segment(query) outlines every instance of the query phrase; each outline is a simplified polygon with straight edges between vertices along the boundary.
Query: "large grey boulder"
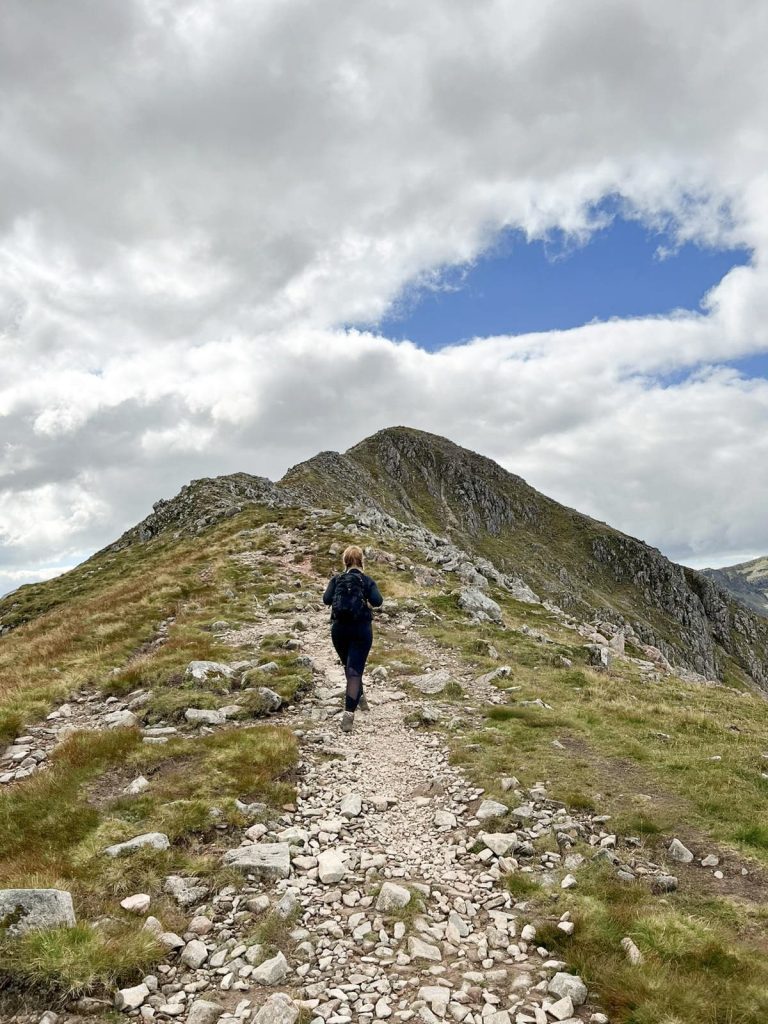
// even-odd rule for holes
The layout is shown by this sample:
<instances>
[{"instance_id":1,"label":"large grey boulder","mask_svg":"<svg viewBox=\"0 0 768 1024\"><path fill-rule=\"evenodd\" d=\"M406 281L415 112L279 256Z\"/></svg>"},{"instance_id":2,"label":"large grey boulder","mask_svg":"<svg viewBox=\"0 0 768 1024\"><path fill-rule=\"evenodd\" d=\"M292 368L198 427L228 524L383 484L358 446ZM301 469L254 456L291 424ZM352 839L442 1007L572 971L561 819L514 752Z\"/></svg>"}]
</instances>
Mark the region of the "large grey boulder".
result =
<instances>
[{"instance_id":1,"label":"large grey boulder","mask_svg":"<svg viewBox=\"0 0 768 1024\"><path fill-rule=\"evenodd\" d=\"M132 728L138 726L139 720L137 716L127 709L112 712L104 716L104 721L110 729L121 728Z\"/></svg>"},{"instance_id":2,"label":"large grey boulder","mask_svg":"<svg viewBox=\"0 0 768 1024\"><path fill-rule=\"evenodd\" d=\"M150 994L148 986L144 982L137 985L116 991L115 1000L114 999L116 1009L127 1012L141 1007Z\"/></svg>"},{"instance_id":3,"label":"large grey boulder","mask_svg":"<svg viewBox=\"0 0 768 1024\"><path fill-rule=\"evenodd\" d=\"M520 844L516 833L482 833L479 837L486 847L499 857L504 857L511 850L515 848Z\"/></svg>"},{"instance_id":4,"label":"large grey boulder","mask_svg":"<svg viewBox=\"0 0 768 1024\"><path fill-rule=\"evenodd\" d=\"M357 793L348 793L342 799L340 805L340 814L349 819L359 816L362 811L362 797Z\"/></svg>"},{"instance_id":5,"label":"large grey boulder","mask_svg":"<svg viewBox=\"0 0 768 1024\"><path fill-rule=\"evenodd\" d=\"M427 673L411 677L409 682L420 691L427 694L435 694L441 692L451 680L451 675L449 671L444 669L440 669Z\"/></svg>"},{"instance_id":6,"label":"large grey boulder","mask_svg":"<svg viewBox=\"0 0 768 1024\"><path fill-rule=\"evenodd\" d=\"M266 1001L253 1018L253 1024L294 1024L299 1016L299 1008L289 996L283 993L275 993Z\"/></svg>"},{"instance_id":7,"label":"large grey boulder","mask_svg":"<svg viewBox=\"0 0 768 1024\"><path fill-rule=\"evenodd\" d=\"M290 874L290 849L288 843L257 843L249 846L232 849L225 854L223 862L239 870L252 873L261 877L272 878L287 878Z\"/></svg>"},{"instance_id":8,"label":"large grey boulder","mask_svg":"<svg viewBox=\"0 0 768 1024\"><path fill-rule=\"evenodd\" d=\"M198 939L193 939L186 944L180 956L181 962L195 970L201 967L204 962L208 959L209 951L203 942Z\"/></svg>"},{"instance_id":9,"label":"large grey boulder","mask_svg":"<svg viewBox=\"0 0 768 1024\"><path fill-rule=\"evenodd\" d=\"M220 725L224 723L225 717L220 711L211 709L200 709L191 707L186 709L184 716L187 721L193 724L214 725Z\"/></svg>"},{"instance_id":10,"label":"large grey boulder","mask_svg":"<svg viewBox=\"0 0 768 1024\"><path fill-rule=\"evenodd\" d=\"M347 873L347 869L342 859L332 850L327 850L322 852L318 856L318 874L321 882L325 884L334 884L342 880Z\"/></svg>"},{"instance_id":11,"label":"large grey boulder","mask_svg":"<svg viewBox=\"0 0 768 1024\"><path fill-rule=\"evenodd\" d=\"M569 995L574 1006L579 1007L586 1001L588 993L587 987L580 977L563 972L559 972L551 979L547 989L548 993L563 998Z\"/></svg>"},{"instance_id":12,"label":"large grey boulder","mask_svg":"<svg viewBox=\"0 0 768 1024\"><path fill-rule=\"evenodd\" d=\"M504 816L509 813L509 808L505 805L492 799L484 799L476 811L475 816L478 820L482 821Z\"/></svg>"},{"instance_id":13,"label":"large grey boulder","mask_svg":"<svg viewBox=\"0 0 768 1024\"><path fill-rule=\"evenodd\" d=\"M428 943L421 939L415 936L410 936L407 941L407 946L408 954L414 959L422 959L434 962L438 962L442 960L442 955L439 947L433 944Z\"/></svg>"},{"instance_id":14,"label":"large grey boulder","mask_svg":"<svg viewBox=\"0 0 768 1024\"><path fill-rule=\"evenodd\" d=\"M215 1002L204 999L197 999L192 1004L187 1017L187 1024L215 1024L224 1011L224 1007Z\"/></svg>"},{"instance_id":15,"label":"large grey boulder","mask_svg":"<svg viewBox=\"0 0 768 1024\"><path fill-rule=\"evenodd\" d=\"M674 859L682 863L689 863L693 861L694 857L693 853L677 838L673 838L668 849L670 856Z\"/></svg>"},{"instance_id":16,"label":"large grey boulder","mask_svg":"<svg viewBox=\"0 0 768 1024\"><path fill-rule=\"evenodd\" d=\"M280 694L268 687L260 686L257 691L264 702L265 710L273 712L279 710L283 703L283 699Z\"/></svg>"},{"instance_id":17,"label":"large grey boulder","mask_svg":"<svg viewBox=\"0 0 768 1024\"><path fill-rule=\"evenodd\" d=\"M459 596L459 606L473 618L479 621L492 621L498 623L503 621L500 606L491 598L475 587L469 587L461 590Z\"/></svg>"},{"instance_id":18,"label":"large grey boulder","mask_svg":"<svg viewBox=\"0 0 768 1024\"><path fill-rule=\"evenodd\" d=\"M259 984L268 985L273 985L278 983L283 980L289 971L289 965L282 951L279 951L273 958L264 961L252 971L251 978Z\"/></svg>"},{"instance_id":19,"label":"large grey boulder","mask_svg":"<svg viewBox=\"0 0 768 1024\"><path fill-rule=\"evenodd\" d=\"M55 889L0 889L0 936L4 934L17 937L31 931L62 926L75 926L76 920L71 894L67 891ZM1 926L3 921L8 921L5 927Z\"/></svg>"},{"instance_id":20,"label":"large grey boulder","mask_svg":"<svg viewBox=\"0 0 768 1024\"><path fill-rule=\"evenodd\" d=\"M110 846L103 851L108 857L118 857L128 855L143 847L148 846L157 850L164 850L170 848L170 841L167 835L157 832L154 832L140 835L130 840Z\"/></svg>"},{"instance_id":21,"label":"large grey boulder","mask_svg":"<svg viewBox=\"0 0 768 1024\"><path fill-rule=\"evenodd\" d=\"M409 890L404 887L391 882L384 882L379 893L376 904L376 909L384 913L390 912L404 907L411 901L411 894Z\"/></svg>"},{"instance_id":22,"label":"large grey boulder","mask_svg":"<svg viewBox=\"0 0 768 1024\"><path fill-rule=\"evenodd\" d=\"M188 678L194 679L196 681L203 682L207 680L209 676L222 676L229 679L234 673L234 670L227 664L210 661L193 661L188 664L185 674Z\"/></svg>"}]
</instances>

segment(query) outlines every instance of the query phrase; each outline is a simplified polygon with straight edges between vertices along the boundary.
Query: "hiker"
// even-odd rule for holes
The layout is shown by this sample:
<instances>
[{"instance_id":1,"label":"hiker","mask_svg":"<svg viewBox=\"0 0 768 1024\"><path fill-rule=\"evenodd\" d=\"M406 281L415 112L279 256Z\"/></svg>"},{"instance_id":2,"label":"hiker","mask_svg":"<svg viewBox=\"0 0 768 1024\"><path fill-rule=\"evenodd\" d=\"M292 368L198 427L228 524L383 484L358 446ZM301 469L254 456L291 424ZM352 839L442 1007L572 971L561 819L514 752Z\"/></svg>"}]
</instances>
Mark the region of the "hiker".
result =
<instances>
[{"instance_id":1,"label":"hiker","mask_svg":"<svg viewBox=\"0 0 768 1024\"><path fill-rule=\"evenodd\" d=\"M352 545L346 548L342 555L344 570L331 578L323 596L323 603L331 606L331 636L334 647L344 668L346 680L345 708L341 721L341 730L348 733L352 729L355 711L358 707L365 711L369 709L368 703L363 691L362 679L367 657L373 641L371 607L381 607L383 600L375 581L363 573L363 553L359 547Z\"/></svg>"}]
</instances>

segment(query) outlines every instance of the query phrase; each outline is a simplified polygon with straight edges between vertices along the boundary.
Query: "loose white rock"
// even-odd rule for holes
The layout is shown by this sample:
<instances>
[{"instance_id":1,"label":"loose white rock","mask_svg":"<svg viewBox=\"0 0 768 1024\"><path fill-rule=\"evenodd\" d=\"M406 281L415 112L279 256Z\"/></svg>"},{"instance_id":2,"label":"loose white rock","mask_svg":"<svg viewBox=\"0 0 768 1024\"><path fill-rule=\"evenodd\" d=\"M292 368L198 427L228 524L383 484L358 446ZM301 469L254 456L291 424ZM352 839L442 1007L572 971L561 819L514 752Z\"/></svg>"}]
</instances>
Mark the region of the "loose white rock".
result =
<instances>
[{"instance_id":1,"label":"loose white rock","mask_svg":"<svg viewBox=\"0 0 768 1024\"><path fill-rule=\"evenodd\" d=\"M571 995L567 995L553 1003L548 1007L547 1012L558 1021L565 1021L569 1018L572 1018L574 1014L574 1007Z\"/></svg>"},{"instance_id":2,"label":"loose white rock","mask_svg":"<svg viewBox=\"0 0 768 1024\"><path fill-rule=\"evenodd\" d=\"M215 1024L224 1011L224 1007L214 1002L203 999L198 999L193 1002L189 1010L187 1020L187 1024Z\"/></svg>"},{"instance_id":3,"label":"loose white rock","mask_svg":"<svg viewBox=\"0 0 768 1024\"><path fill-rule=\"evenodd\" d=\"M340 814L344 817L351 819L360 815L362 811L362 799L360 795L356 793L350 793L343 797L340 804Z\"/></svg>"},{"instance_id":4,"label":"loose white rock","mask_svg":"<svg viewBox=\"0 0 768 1024\"><path fill-rule=\"evenodd\" d=\"M115 1007L119 1010L128 1011L138 1009L150 995L149 989L143 982L138 985L120 990L115 994Z\"/></svg>"},{"instance_id":5,"label":"loose white rock","mask_svg":"<svg viewBox=\"0 0 768 1024\"><path fill-rule=\"evenodd\" d=\"M504 816L510 811L507 806L497 801L491 799L487 799L482 801L475 814L476 818L481 821L487 820Z\"/></svg>"},{"instance_id":6,"label":"loose white rock","mask_svg":"<svg viewBox=\"0 0 768 1024\"><path fill-rule=\"evenodd\" d=\"M295 1024L300 1012L299 1008L288 995L281 993L274 993L253 1017L253 1024ZM319 1018L321 1022L324 1018Z\"/></svg>"},{"instance_id":7,"label":"loose white rock","mask_svg":"<svg viewBox=\"0 0 768 1024\"><path fill-rule=\"evenodd\" d=\"M579 976L570 974L563 972L557 972L550 981L547 988L548 992L561 998L569 995L575 1007L580 1006L586 1001L588 993L587 987Z\"/></svg>"},{"instance_id":8,"label":"loose white rock","mask_svg":"<svg viewBox=\"0 0 768 1024\"><path fill-rule=\"evenodd\" d=\"M382 886L377 899L376 905L376 909L384 913L388 913L406 906L411 901L411 892L406 888L391 882L385 882Z\"/></svg>"},{"instance_id":9,"label":"loose white rock","mask_svg":"<svg viewBox=\"0 0 768 1024\"><path fill-rule=\"evenodd\" d=\"M263 985L273 985L278 983L286 976L289 971L289 965L282 951L278 951L275 957L264 961L254 969L251 978L256 982Z\"/></svg>"},{"instance_id":10,"label":"loose white rock","mask_svg":"<svg viewBox=\"0 0 768 1024\"><path fill-rule=\"evenodd\" d=\"M339 882L346 876L347 872L346 866L339 856L332 850L326 850L319 854L318 859L318 874L320 881L326 884L333 884Z\"/></svg>"},{"instance_id":11,"label":"loose white rock","mask_svg":"<svg viewBox=\"0 0 768 1024\"><path fill-rule=\"evenodd\" d=\"M673 838L668 849L670 856L674 859L682 863L690 863L694 858L693 853L680 842L677 838Z\"/></svg>"},{"instance_id":12,"label":"loose white rock","mask_svg":"<svg viewBox=\"0 0 768 1024\"><path fill-rule=\"evenodd\" d=\"M437 962L442 961L442 955L440 949L436 945L430 944L415 936L410 936L407 943L408 955L415 959L422 959Z\"/></svg>"},{"instance_id":13,"label":"loose white rock","mask_svg":"<svg viewBox=\"0 0 768 1024\"><path fill-rule=\"evenodd\" d=\"M640 950L635 943L630 937L624 937L621 941L621 945L630 963L637 966L643 962L643 956Z\"/></svg>"},{"instance_id":14,"label":"loose white rock","mask_svg":"<svg viewBox=\"0 0 768 1024\"><path fill-rule=\"evenodd\" d=\"M125 898L120 902L120 906L127 911L138 914L144 914L149 907L151 902L151 897L147 894L140 893Z\"/></svg>"},{"instance_id":15,"label":"loose white rock","mask_svg":"<svg viewBox=\"0 0 768 1024\"><path fill-rule=\"evenodd\" d=\"M195 970L201 967L204 962L208 959L209 951L203 942L198 939L194 939L187 943L180 956L181 962Z\"/></svg>"},{"instance_id":16,"label":"loose white rock","mask_svg":"<svg viewBox=\"0 0 768 1024\"><path fill-rule=\"evenodd\" d=\"M157 832L153 832L140 835L130 840L110 846L104 850L105 855L113 858L128 855L143 847L148 846L158 850L164 850L170 848L170 842L167 835Z\"/></svg>"},{"instance_id":17,"label":"loose white rock","mask_svg":"<svg viewBox=\"0 0 768 1024\"><path fill-rule=\"evenodd\" d=\"M265 878L287 878L290 874L290 849L288 843L257 843L250 846L240 847L230 850L224 855L223 862L245 872L249 872Z\"/></svg>"}]
</instances>

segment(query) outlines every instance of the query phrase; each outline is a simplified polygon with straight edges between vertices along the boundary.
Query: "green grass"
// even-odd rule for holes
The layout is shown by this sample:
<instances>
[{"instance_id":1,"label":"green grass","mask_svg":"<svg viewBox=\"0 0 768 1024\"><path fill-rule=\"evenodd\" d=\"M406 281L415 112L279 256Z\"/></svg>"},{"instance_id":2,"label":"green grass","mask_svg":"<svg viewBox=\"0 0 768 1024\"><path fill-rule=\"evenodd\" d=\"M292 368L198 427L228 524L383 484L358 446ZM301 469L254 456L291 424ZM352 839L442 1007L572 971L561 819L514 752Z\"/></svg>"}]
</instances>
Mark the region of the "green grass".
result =
<instances>
[{"instance_id":1,"label":"green grass","mask_svg":"<svg viewBox=\"0 0 768 1024\"><path fill-rule=\"evenodd\" d=\"M42 930L11 939L0 938L0 989L12 987L17 990L28 990L35 998L77 996L94 991L102 991L133 981L159 960L166 952L149 933L138 926L120 926L108 932L86 923L80 923L73 927Z\"/></svg>"},{"instance_id":2,"label":"green grass","mask_svg":"<svg viewBox=\"0 0 768 1024\"><path fill-rule=\"evenodd\" d=\"M743 923L742 915L735 915L732 906L725 906L690 895L676 894L664 900L651 896L645 887L620 883L608 868L593 863L579 870L579 888L559 896L556 913L569 909L577 927L572 937L564 936L553 921L537 923L537 942L567 962L568 968L582 976L616 1024L760 1024L768 1018L768 963L761 948L741 939L736 928ZM621 946L621 939L629 935L643 954L643 963L634 967L627 961ZM541 903L542 914L552 914L551 908Z\"/></svg>"}]
</instances>

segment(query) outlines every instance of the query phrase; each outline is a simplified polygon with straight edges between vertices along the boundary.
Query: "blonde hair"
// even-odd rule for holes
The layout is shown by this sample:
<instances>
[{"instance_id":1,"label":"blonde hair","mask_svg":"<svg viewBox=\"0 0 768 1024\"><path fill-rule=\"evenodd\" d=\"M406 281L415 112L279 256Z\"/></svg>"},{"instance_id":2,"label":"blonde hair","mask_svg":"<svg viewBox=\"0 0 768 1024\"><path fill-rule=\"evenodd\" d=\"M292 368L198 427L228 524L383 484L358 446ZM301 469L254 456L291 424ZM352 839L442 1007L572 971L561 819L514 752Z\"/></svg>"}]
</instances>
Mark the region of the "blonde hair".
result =
<instances>
[{"instance_id":1,"label":"blonde hair","mask_svg":"<svg viewBox=\"0 0 768 1024\"><path fill-rule=\"evenodd\" d=\"M342 561L346 570L353 567L363 568L363 552L358 546L354 545L347 546L342 554Z\"/></svg>"}]
</instances>

